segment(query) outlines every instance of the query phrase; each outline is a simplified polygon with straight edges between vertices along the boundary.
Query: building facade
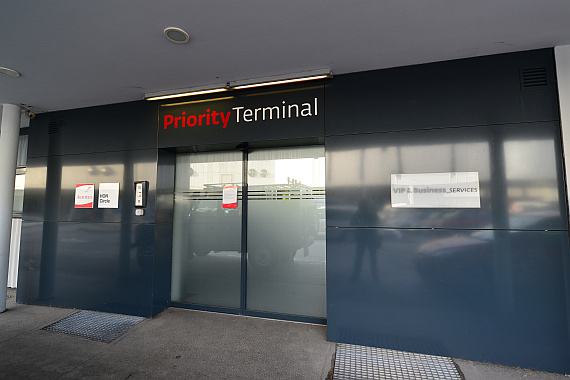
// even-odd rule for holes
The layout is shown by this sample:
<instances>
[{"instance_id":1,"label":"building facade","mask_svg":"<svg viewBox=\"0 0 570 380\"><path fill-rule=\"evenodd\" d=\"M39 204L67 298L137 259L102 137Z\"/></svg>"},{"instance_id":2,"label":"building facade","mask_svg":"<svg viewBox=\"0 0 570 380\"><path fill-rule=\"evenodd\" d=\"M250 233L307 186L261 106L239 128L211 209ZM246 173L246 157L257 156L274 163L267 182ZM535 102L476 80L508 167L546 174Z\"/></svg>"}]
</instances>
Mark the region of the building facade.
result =
<instances>
[{"instance_id":1,"label":"building facade","mask_svg":"<svg viewBox=\"0 0 570 380\"><path fill-rule=\"evenodd\" d=\"M30 124L18 281L18 302L95 310L153 317L169 306L185 307L328 324L328 340L476 360L570 374L568 209L554 49L547 49L340 75L321 81L158 102L142 101L39 114Z\"/></svg>"}]
</instances>

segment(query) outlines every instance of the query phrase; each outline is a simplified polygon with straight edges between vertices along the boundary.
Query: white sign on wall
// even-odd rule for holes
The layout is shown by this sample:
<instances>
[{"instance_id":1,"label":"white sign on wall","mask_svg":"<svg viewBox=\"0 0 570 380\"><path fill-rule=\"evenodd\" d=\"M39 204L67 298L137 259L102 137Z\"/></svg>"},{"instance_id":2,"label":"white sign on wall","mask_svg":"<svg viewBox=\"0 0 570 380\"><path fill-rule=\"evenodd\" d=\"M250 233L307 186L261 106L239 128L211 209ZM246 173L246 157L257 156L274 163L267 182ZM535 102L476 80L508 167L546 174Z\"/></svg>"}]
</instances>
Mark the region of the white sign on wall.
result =
<instances>
[{"instance_id":1,"label":"white sign on wall","mask_svg":"<svg viewBox=\"0 0 570 380\"><path fill-rule=\"evenodd\" d=\"M119 192L119 183L100 183L99 187L98 208L118 208Z\"/></svg>"},{"instance_id":2,"label":"white sign on wall","mask_svg":"<svg viewBox=\"0 0 570 380\"><path fill-rule=\"evenodd\" d=\"M75 199L75 208L93 208L94 196L94 184L76 184Z\"/></svg>"},{"instance_id":3,"label":"white sign on wall","mask_svg":"<svg viewBox=\"0 0 570 380\"><path fill-rule=\"evenodd\" d=\"M480 193L478 172L451 172L449 173L431 173L409 174L391 174L391 199L393 208L480 208Z\"/></svg>"}]
</instances>

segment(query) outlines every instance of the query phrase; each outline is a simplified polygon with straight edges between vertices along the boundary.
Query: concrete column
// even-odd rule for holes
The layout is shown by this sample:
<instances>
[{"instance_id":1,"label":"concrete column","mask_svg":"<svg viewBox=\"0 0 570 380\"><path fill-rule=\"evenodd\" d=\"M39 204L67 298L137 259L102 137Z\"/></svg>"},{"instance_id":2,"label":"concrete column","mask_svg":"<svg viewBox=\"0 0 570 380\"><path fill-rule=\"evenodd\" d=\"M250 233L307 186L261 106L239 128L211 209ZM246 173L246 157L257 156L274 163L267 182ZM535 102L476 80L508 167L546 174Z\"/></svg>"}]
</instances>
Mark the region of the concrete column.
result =
<instances>
[{"instance_id":1,"label":"concrete column","mask_svg":"<svg viewBox=\"0 0 570 380\"><path fill-rule=\"evenodd\" d=\"M4 104L2 110L2 117L0 127L0 312L6 311L7 282L9 257L11 234L11 225L13 210L15 178L19 135L20 117L21 113L20 106L9 104Z\"/></svg>"}]
</instances>

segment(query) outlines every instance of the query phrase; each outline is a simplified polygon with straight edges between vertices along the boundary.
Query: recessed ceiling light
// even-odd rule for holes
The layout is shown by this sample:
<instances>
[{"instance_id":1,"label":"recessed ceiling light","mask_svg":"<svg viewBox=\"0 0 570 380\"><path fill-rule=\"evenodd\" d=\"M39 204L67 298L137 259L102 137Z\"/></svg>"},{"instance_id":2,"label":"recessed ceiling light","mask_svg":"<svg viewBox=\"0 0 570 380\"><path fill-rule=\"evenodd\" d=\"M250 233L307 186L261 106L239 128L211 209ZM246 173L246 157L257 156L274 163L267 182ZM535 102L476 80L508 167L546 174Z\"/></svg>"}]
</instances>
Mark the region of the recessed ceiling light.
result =
<instances>
[{"instance_id":1,"label":"recessed ceiling light","mask_svg":"<svg viewBox=\"0 0 570 380\"><path fill-rule=\"evenodd\" d=\"M179 28L173 27L169 27L164 30L164 34L168 40L175 43L182 44L186 43L189 41L189 37L188 33L183 30Z\"/></svg>"},{"instance_id":2,"label":"recessed ceiling light","mask_svg":"<svg viewBox=\"0 0 570 380\"><path fill-rule=\"evenodd\" d=\"M7 68L3 67L0 67L0 74L10 77L19 77L20 75L20 73L12 69Z\"/></svg>"}]
</instances>

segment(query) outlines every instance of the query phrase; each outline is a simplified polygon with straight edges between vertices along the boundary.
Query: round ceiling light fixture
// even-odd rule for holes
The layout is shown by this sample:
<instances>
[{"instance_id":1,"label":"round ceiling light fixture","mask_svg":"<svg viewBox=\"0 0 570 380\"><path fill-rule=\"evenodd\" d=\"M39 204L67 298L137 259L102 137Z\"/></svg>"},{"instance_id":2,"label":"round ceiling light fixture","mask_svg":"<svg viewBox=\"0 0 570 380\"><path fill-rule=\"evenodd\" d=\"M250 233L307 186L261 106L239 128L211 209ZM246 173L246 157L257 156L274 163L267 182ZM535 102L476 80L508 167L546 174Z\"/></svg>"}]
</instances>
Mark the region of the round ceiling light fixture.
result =
<instances>
[{"instance_id":1,"label":"round ceiling light fixture","mask_svg":"<svg viewBox=\"0 0 570 380\"><path fill-rule=\"evenodd\" d=\"M188 33L181 29L176 27L169 27L164 30L164 34L166 38L170 41L175 43L182 44L186 43L189 41L189 37Z\"/></svg>"},{"instance_id":2,"label":"round ceiling light fixture","mask_svg":"<svg viewBox=\"0 0 570 380\"><path fill-rule=\"evenodd\" d=\"M12 69L7 68L3 67L0 67L0 74L10 77L19 77L20 75L20 73Z\"/></svg>"}]
</instances>

